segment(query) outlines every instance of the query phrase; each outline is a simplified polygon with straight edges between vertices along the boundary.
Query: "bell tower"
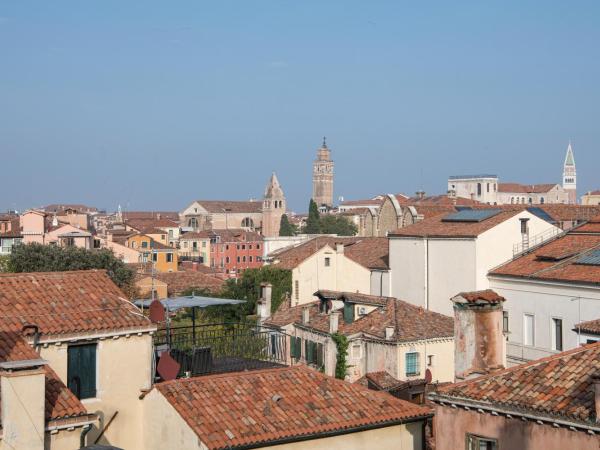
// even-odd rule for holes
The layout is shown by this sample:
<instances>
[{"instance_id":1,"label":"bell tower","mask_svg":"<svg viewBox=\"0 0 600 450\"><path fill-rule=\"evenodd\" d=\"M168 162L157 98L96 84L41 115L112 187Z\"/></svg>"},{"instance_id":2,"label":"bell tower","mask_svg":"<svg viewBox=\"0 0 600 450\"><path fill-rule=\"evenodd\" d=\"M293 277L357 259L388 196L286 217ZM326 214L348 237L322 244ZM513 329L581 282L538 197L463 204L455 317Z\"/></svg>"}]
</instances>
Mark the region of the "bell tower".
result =
<instances>
[{"instance_id":1,"label":"bell tower","mask_svg":"<svg viewBox=\"0 0 600 450\"><path fill-rule=\"evenodd\" d=\"M272 237L279 236L280 224L281 218L286 211L286 200L282 189L274 171L265 189L263 204L263 211L262 234L266 237Z\"/></svg>"},{"instance_id":2,"label":"bell tower","mask_svg":"<svg viewBox=\"0 0 600 450\"><path fill-rule=\"evenodd\" d=\"M331 152L326 143L326 139L324 136L322 146L317 151L317 157L313 163L313 182L312 199L316 202L318 207L324 206L328 208L333 208L333 186L334 164L333 160L331 158Z\"/></svg>"},{"instance_id":3,"label":"bell tower","mask_svg":"<svg viewBox=\"0 0 600 450\"><path fill-rule=\"evenodd\" d=\"M563 170L563 188L568 195L568 204L577 204L576 173L576 169L573 150L570 141L567 150Z\"/></svg>"}]
</instances>

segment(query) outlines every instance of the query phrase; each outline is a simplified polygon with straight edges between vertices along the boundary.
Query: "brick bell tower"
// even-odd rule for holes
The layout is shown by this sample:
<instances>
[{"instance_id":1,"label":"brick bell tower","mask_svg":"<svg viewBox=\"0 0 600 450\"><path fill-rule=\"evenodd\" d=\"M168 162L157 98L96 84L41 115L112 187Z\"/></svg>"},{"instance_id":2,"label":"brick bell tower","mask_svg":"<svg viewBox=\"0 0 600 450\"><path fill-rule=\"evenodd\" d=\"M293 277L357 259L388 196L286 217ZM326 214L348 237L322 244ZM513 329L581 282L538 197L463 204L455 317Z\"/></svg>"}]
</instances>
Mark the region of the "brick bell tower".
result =
<instances>
[{"instance_id":1,"label":"brick bell tower","mask_svg":"<svg viewBox=\"0 0 600 450\"><path fill-rule=\"evenodd\" d=\"M328 208L333 208L333 187L334 163L331 157L331 152L326 143L326 139L324 136L322 146L317 151L317 157L313 163L313 185L312 198L316 203L318 207L324 206Z\"/></svg>"},{"instance_id":2,"label":"brick bell tower","mask_svg":"<svg viewBox=\"0 0 600 450\"><path fill-rule=\"evenodd\" d=\"M576 169L573 150L570 141L567 149L563 170L563 188L568 195L568 204L576 204L577 202L576 174Z\"/></svg>"},{"instance_id":3,"label":"brick bell tower","mask_svg":"<svg viewBox=\"0 0 600 450\"><path fill-rule=\"evenodd\" d=\"M263 204L263 211L262 234L266 237L272 237L279 236L280 224L281 218L286 211L286 200L282 189L274 171L265 189Z\"/></svg>"}]
</instances>

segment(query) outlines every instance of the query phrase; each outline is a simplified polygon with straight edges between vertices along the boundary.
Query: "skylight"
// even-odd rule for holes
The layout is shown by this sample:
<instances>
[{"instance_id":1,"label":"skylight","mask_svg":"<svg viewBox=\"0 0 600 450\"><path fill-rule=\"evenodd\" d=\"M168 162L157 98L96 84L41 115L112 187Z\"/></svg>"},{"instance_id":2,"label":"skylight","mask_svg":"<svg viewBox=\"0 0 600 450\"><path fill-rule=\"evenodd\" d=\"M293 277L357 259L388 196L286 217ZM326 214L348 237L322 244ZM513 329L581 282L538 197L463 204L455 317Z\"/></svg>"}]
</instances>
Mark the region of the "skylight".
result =
<instances>
[{"instance_id":1,"label":"skylight","mask_svg":"<svg viewBox=\"0 0 600 450\"><path fill-rule=\"evenodd\" d=\"M503 211L500 209L479 209L475 210L471 209L465 209L452 214L447 216L442 219L443 222L481 222L497 215Z\"/></svg>"}]
</instances>

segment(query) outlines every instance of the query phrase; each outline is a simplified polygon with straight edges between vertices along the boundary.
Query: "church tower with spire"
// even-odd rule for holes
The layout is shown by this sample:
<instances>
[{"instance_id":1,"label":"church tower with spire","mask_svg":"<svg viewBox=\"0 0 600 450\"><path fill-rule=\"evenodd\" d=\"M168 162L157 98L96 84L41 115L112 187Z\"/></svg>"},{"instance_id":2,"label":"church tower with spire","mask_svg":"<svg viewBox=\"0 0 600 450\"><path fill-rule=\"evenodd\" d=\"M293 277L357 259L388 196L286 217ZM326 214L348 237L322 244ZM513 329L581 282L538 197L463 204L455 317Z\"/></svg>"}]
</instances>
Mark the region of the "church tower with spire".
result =
<instances>
[{"instance_id":1,"label":"church tower with spire","mask_svg":"<svg viewBox=\"0 0 600 450\"><path fill-rule=\"evenodd\" d=\"M263 211L262 234L266 237L272 237L279 236L280 224L281 218L286 211L286 200L282 189L274 171L265 189L262 213Z\"/></svg>"},{"instance_id":2,"label":"church tower with spire","mask_svg":"<svg viewBox=\"0 0 600 450\"><path fill-rule=\"evenodd\" d=\"M333 208L333 187L334 163L331 157L331 152L326 143L326 138L323 138L323 143L320 149L317 150L317 157L313 164L313 183L312 198L316 203L318 207L322 207Z\"/></svg>"},{"instance_id":3,"label":"church tower with spire","mask_svg":"<svg viewBox=\"0 0 600 450\"><path fill-rule=\"evenodd\" d=\"M576 178L576 169L573 150L570 141L569 143L566 154L563 170L563 188L568 195L568 204L577 204Z\"/></svg>"}]
</instances>

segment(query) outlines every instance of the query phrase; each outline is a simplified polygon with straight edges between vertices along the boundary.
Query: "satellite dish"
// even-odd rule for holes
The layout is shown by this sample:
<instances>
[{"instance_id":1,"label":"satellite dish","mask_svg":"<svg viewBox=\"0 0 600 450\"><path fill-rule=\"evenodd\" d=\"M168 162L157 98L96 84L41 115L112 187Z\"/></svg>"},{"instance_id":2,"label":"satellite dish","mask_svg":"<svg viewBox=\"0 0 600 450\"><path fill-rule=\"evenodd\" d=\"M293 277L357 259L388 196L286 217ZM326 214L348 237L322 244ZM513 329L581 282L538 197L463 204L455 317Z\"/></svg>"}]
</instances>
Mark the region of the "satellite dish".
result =
<instances>
[{"instance_id":1,"label":"satellite dish","mask_svg":"<svg viewBox=\"0 0 600 450\"><path fill-rule=\"evenodd\" d=\"M165 310L162 304L159 300L155 300L150 304L149 311L149 318L153 323L157 323L165 321Z\"/></svg>"},{"instance_id":2,"label":"satellite dish","mask_svg":"<svg viewBox=\"0 0 600 450\"><path fill-rule=\"evenodd\" d=\"M180 369L180 364L172 358L168 352L163 352L159 360L157 368L158 373L164 381L167 381L175 379Z\"/></svg>"},{"instance_id":3,"label":"satellite dish","mask_svg":"<svg viewBox=\"0 0 600 450\"><path fill-rule=\"evenodd\" d=\"M426 369L425 376L425 380L426 384L430 384L432 381L432 374L430 370L431 369Z\"/></svg>"}]
</instances>

